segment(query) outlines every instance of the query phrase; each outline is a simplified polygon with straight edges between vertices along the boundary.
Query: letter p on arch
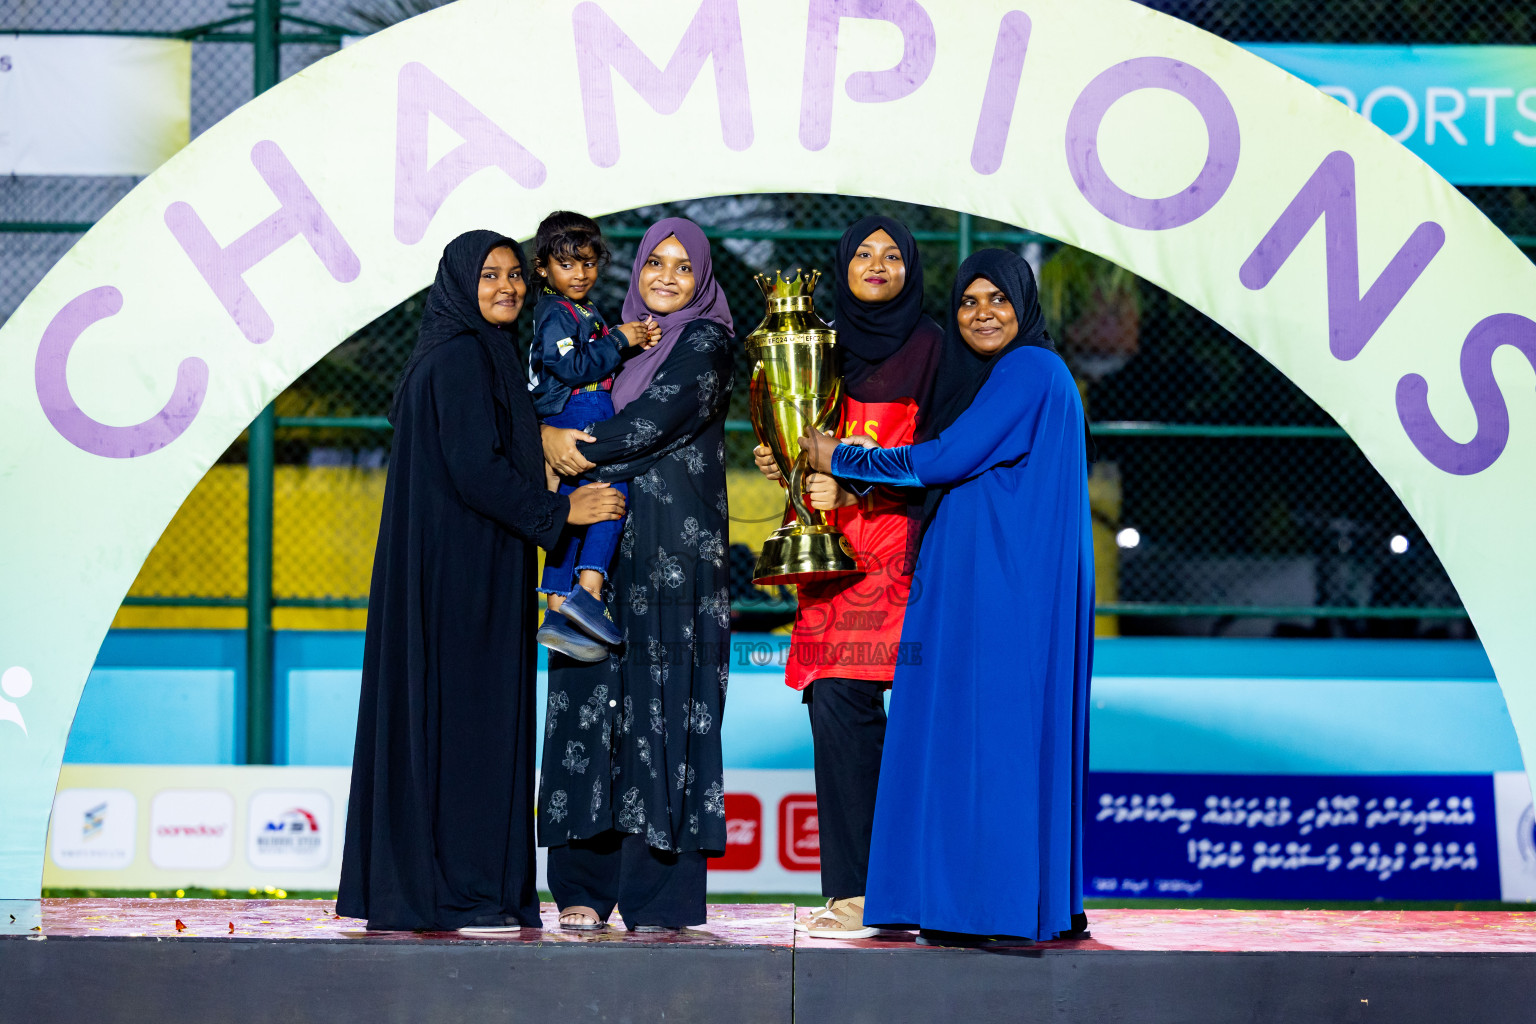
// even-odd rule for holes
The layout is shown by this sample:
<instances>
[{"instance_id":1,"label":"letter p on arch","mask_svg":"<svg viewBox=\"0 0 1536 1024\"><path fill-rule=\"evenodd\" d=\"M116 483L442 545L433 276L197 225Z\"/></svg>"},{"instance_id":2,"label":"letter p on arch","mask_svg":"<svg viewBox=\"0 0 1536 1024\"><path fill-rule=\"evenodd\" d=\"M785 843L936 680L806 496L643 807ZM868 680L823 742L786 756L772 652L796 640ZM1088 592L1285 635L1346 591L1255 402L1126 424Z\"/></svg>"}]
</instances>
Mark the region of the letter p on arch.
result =
<instances>
[{"instance_id":1,"label":"letter p on arch","mask_svg":"<svg viewBox=\"0 0 1536 1024\"><path fill-rule=\"evenodd\" d=\"M743 37L737 0L703 0L664 69L658 67L598 4L589 0L576 6L572 16L589 155L597 167L612 167L621 155L611 73L616 72L659 114L675 114L709 58L713 65L723 140L730 149L740 151L750 146L754 136Z\"/></svg>"}]
</instances>

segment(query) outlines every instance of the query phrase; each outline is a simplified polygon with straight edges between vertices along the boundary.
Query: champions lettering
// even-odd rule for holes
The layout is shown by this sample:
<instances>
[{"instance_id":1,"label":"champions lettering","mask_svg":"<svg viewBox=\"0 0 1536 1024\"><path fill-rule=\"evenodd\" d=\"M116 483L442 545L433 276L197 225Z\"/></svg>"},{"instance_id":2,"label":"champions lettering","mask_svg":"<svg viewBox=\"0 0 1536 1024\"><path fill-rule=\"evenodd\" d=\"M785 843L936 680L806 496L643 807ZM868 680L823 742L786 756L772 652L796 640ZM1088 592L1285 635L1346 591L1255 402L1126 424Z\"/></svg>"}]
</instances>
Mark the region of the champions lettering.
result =
<instances>
[{"instance_id":1,"label":"champions lettering","mask_svg":"<svg viewBox=\"0 0 1536 1024\"><path fill-rule=\"evenodd\" d=\"M1101 72L1074 99L1062 141L1074 185L1095 211L1113 223L1140 232L1164 232L1196 222L1224 200L1242 161L1242 127L1230 98L1210 73L1172 58L1152 55L1122 61ZM673 52L660 64L625 32L634 12L589 0L574 7L569 31L582 72L580 95L589 161L599 169L619 161L621 129L613 91L615 74L659 115L676 113L710 64L722 140L730 151L751 150L756 133L739 0L700 0ZM1346 151L1329 152L1307 180L1276 185L1275 219L1237 271L1235 283L1253 292L1266 288L1320 222L1325 234L1321 299L1328 305L1328 337L1316 339L1342 364L1354 360L1429 271L1446 242L1445 228L1431 220L1415 224L1404 210L1403 244L1362 294L1354 161ZM357 280L363 266L351 239L378 234L371 225L337 223L276 140L262 140L251 151L251 162L278 208L234 240L222 243L190 204L173 200L164 209L163 222L245 343L264 344L281 333L246 275L287 242L300 238L332 280L342 288ZM420 243L441 205L468 177L493 167L523 190L539 190L552 175L543 161L442 77L451 70L407 61L398 72L393 172L393 237L405 246ZM75 402L66 373L70 353L84 330L119 313L132 297L105 283L67 301L42 333L35 360L35 394L53 429L77 448L106 459L131 459L160 450L180 437L199 416L214 371L205 359L191 354L182 361L160 410L138 424L112 427L93 418ZM798 142L808 153L824 149L832 138L839 32L849 19L887 23L902 35L901 57L892 68L849 73L843 91L854 104L885 104L931 87L941 29L919 0L810 0L798 110ZM1444 430L1429 407L1430 380L1414 372L1397 380L1393 399L1400 429L1425 460L1445 473L1469 477L1494 466L1509 443L1512 417L1491 365L1499 350L1512 347L1536 370L1536 322L1517 313L1495 312L1474 324L1460 343L1460 386L1477 417L1476 435L1462 442ZM1188 187L1164 199L1134 196L1114 182L1099 159L1098 131L1112 104L1147 88L1169 91L1188 101L1204 122L1209 146L1203 166ZM977 120L968 164L980 180L1001 169L1031 47L1038 44L1028 14L1014 9L1001 15L983 90L956 108ZM427 165L428 117L448 125L464 142ZM786 107L774 98L755 113L786 117ZM1378 266L1385 253L1368 252L1365 263Z\"/></svg>"}]
</instances>

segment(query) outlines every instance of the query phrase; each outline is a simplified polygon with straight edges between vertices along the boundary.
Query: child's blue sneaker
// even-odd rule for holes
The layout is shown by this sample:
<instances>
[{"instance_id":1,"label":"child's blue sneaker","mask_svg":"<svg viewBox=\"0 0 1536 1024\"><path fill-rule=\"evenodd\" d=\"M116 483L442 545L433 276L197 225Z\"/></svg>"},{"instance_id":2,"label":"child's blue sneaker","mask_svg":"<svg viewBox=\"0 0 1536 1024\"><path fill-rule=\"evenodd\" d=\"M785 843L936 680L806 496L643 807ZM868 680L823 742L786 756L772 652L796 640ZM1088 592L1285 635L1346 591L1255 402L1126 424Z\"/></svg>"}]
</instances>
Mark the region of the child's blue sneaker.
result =
<instances>
[{"instance_id":1,"label":"child's blue sneaker","mask_svg":"<svg viewBox=\"0 0 1536 1024\"><path fill-rule=\"evenodd\" d=\"M618 646L622 641L622 637L611 617L605 604L578 584L567 595L559 611L574 625L589 635L611 646Z\"/></svg>"},{"instance_id":2,"label":"child's blue sneaker","mask_svg":"<svg viewBox=\"0 0 1536 1024\"><path fill-rule=\"evenodd\" d=\"M549 649L579 662L593 663L605 660L609 653L606 646L572 626L569 620L558 611L547 610L544 622L536 634L537 643Z\"/></svg>"}]
</instances>

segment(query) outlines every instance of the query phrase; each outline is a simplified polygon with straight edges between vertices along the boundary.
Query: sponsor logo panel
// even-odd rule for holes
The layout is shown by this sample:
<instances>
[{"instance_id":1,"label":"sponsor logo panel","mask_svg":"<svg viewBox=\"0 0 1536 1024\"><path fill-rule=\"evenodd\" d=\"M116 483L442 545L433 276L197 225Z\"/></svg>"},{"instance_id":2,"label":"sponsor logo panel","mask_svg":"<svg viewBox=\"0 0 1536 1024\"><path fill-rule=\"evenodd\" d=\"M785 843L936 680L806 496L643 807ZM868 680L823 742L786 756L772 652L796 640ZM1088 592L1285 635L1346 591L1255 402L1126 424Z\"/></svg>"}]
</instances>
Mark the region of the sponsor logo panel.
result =
<instances>
[{"instance_id":1,"label":"sponsor logo panel","mask_svg":"<svg viewBox=\"0 0 1536 1024\"><path fill-rule=\"evenodd\" d=\"M1536 902L1536 810L1533 806L1529 780L1523 772L1500 772L1494 774L1501 898L1508 902Z\"/></svg>"},{"instance_id":2,"label":"sponsor logo panel","mask_svg":"<svg viewBox=\"0 0 1536 1024\"><path fill-rule=\"evenodd\" d=\"M820 870L819 841L819 826L815 794L801 794L786 795L779 804L779 857L781 865L787 870L808 872Z\"/></svg>"},{"instance_id":3,"label":"sponsor logo panel","mask_svg":"<svg viewBox=\"0 0 1536 1024\"><path fill-rule=\"evenodd\" d=\"M322 869L329 863L334 820L331 797L321 789L267 790L253 793L249 806L247 840L247 857L253 867L264 869Z\"/></svg>"},{"instance_id":4,"label":"sponsor logo panel","mask_svg":"<svg viewBox=\"0 0 1536 1024\"><path fill-rule=\"evenodd\" d=\"M120 789L73 788L60 790L55 798L52 822L51 860L59 867L72 870L115 870L129 867L134 861L136 851L138 804L133 792Z\"/></svg>"},{"instance_id":5,"label":"sponsor logo panel","mask_svg":"<svg viewBox=\"0 0 1536 1024\"><path fill-rule=\"evenodd\" d=\"M755 795L740 793L726 793L725 798L726 823L727 827L726 850L723 856L709 860L710 869L729 871L750 871L756 869L761 861L763 840L763 804Z\"/></svg>"},{"instance_id":6,"label":"sponsor logo panel","mask_svg":"<svg viewBox=\"0 0 1536 1024\"><path fill-rule=\"evenodd\" d=\"M235 800L229 791L212 789L186 790L175 789L158 792L151 802L150 859L156 868L164 869L216 870L229 865L234 849Z\"/></svg>"}]
</instances>

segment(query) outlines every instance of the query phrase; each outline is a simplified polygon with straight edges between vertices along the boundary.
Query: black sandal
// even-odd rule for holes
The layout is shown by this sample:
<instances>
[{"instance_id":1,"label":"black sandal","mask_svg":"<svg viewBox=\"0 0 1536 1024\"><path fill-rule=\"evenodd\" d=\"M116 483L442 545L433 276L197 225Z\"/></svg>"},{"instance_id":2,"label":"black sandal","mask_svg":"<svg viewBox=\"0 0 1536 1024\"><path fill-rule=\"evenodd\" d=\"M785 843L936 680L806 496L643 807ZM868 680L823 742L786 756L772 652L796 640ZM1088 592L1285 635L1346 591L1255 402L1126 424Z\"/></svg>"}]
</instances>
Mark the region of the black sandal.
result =
<instances>
[{"instance_id":1,"label":"black sandal","mask_svg":"<svg viewBox=\"0 0 1536 1024\"><path fill-rule=\"evenodd\" d=\"M1090 939L1092 934L1088 926L1088 919L1085 913L1072 914L1071 929L1056 934L1059 941L1080 941Z\"/></svg>"}]
</instances>

